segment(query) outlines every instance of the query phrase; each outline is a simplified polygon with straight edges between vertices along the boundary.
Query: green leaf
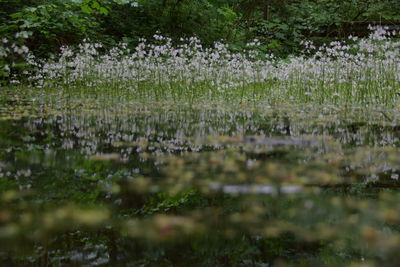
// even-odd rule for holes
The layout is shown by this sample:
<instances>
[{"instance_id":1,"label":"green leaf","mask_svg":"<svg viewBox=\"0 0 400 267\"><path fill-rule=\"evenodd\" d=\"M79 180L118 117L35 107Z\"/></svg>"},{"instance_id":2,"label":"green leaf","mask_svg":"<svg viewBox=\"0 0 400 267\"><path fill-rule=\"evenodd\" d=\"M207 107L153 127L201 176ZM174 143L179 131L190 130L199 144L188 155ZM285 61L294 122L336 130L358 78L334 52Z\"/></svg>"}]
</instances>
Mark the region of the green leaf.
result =
<instances>
[{"instance_id":1,"label":"green leaf","mask_svg":"<svg viewBox=\"0 0 400 267\"><path fill-rule=\"evenodd\" d=\"M91 6L93 9L99 10L101 8L100 4L96 1L94 1Z\"/></svg>"},{"instance_id":2,"label":"green leaf","mask_svg":"<svg viewBox=\"0 0 400 267\"><path fill-rule=\"evenodd\" d=\"M99 14L108 15L109 12L108 9L104 8L105 7L100 7L99 12L101 13Z\"/></svg>"},{"instance_id":3,"label":"green leaf","mask_svg":"<svg viewBox=\"0 0 400 267\"><path fill-rule=\"evenodd\" d=\"M82 5L81 7L81 11L84 13L88 14L92 14L93 12L92 8L91 8L87 5Z\"/></svg>"},{"instance_id":4,"label":"green leaf","mask_svg":"<svg viewBox=\"0 0 400 267\"><path fill-rule=\"evenodd\" d=\"M27 7L29 8L25 8L25 10L32 13L36 11L38 9L34 7Z\"/></svg>"}]
</instances>

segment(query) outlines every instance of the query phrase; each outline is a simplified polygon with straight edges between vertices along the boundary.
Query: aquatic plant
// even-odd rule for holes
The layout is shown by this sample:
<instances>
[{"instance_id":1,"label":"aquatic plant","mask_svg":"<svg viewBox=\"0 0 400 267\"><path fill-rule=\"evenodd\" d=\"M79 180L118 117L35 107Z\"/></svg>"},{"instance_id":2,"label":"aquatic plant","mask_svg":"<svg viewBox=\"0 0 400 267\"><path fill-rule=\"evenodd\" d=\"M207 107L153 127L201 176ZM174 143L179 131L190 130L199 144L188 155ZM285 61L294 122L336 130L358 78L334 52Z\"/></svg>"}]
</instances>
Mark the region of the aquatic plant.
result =
<instances>
[{"instance_id":1,"label":"aquatic plant","mask_svg":"<svg viewBox=\"0 0 400 267\"><path fill-rule=\"evenodd\" d=\"M241 101L250 100L265 101L271 103L278 103L283 101L352 104L356 103L371 104L375 103L393 105L398 97L399 79L399 41L390 38L397 33L387 31L383 28L378 27L366 38L360 39L350 36L348 42L335 42L317 48L310 42L304 42L305 49L303 55L290 57L283 60L268 54L262 54L254 48L260 44L256 41L248 44L248 50L239 53L230 51L228 46L222 43L215 43L212 48L204 48L197 38L184 39L180 45L173 45L170 39L157 35L153 37L160 43L152 44L143 40L131 51L125 43L108 51L103 51L101 44L93 44L88 41L75 50L69 47L63 47L58 60L33 63L39 69L38 74L29 78L39 87L54 87L66 90L72 87L116 91L128 90L132 96L143 99L197 101L204 99L235 99Z\"/></svg>"}]
</instances>

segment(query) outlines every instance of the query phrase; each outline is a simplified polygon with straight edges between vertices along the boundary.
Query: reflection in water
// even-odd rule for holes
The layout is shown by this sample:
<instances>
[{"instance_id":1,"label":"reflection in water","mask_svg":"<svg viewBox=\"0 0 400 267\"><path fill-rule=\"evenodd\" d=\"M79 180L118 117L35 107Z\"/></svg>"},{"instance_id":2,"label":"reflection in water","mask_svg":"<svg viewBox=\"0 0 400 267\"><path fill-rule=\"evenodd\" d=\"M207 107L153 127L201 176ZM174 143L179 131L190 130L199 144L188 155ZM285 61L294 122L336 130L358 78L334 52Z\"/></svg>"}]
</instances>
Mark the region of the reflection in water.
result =
<instances>
[{"instance_id":1,"label":"reflection in water","mask_svg":"<svg viewBox=\"0 0 400 267\"><path fill-rule=\"evenodd\" d=\"M397 188L399 155L399 132L395 126L398 116L395 109L384 117L380 111L354 109L350 112L329 107L275 107L258 104L240 108L213 103L203 104L142 103L126 101L110 103L94 99L53 98L25 96L28 100L17 93L1 96L0 125L0 259L2 264L39 265L79 265L96 266L117 264L124 265L168 265L199 263L206 265L235 265L249 263L272 264L278 257L290 261L295 258L310 257L319 251L329 254L347 253L340 261L353 261L362 255L376 261L375 253L381 253L389 265L396 257L396 252L400 245L400 235L395 225L400 221ZM283 245L288 249L286 255L274 250Z\"/></svg>"}]
</instances>

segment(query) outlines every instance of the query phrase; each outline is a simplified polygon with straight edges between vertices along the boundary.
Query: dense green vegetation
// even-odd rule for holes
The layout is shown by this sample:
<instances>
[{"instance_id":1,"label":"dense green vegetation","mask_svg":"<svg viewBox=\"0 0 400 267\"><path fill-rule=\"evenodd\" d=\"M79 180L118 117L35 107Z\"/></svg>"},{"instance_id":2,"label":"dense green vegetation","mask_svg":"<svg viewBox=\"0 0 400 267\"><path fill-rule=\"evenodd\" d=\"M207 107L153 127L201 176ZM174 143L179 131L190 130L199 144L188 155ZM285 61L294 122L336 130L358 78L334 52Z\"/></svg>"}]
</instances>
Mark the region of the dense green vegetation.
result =
<instances>
[{"instance_id":1,"label":"dense green vegetation","mask_svg":"<svg viewBox=\"0 0 400 267\"><path fill-rule=\"evenodd\" d=\"M395 0L366 1L356 0L264 0L0 0L0 266L368 266L397 266L400 246L399 164L400 126L400 41L395 30L400 20L400 9Z\"/></svg>"},{"instance_id":2,"label":"dense green vegetation","mask_svg":"<svg viewBox=\"0 0 400 267\"><path fill-rule=\"evenodd\" d=\"M182 0L83 0L79 1L55 0L30 0L26 1L14 0L2 0L1 17L2 35L11 38L18 31L29 31L33 35L28 44L30 48L43 54L56 52L60 45L78 44L85 38L113 45L120 41L137 42L139 38L151 38L157 31L164 35L175 39L196 36L206 43L211 44L216 41L223 39L233 43L245 43L257 37L272 48L282 48L284 52L292 51L298 45L299 41L317 35L324 37L338 36L343 37L348 22L371 22L396 23L400 21L398 4L394 0L370 1L347 0L343 1L321 0L294 1L226 0L202 0L198 1Z\"/></svg>"}]
</instances>

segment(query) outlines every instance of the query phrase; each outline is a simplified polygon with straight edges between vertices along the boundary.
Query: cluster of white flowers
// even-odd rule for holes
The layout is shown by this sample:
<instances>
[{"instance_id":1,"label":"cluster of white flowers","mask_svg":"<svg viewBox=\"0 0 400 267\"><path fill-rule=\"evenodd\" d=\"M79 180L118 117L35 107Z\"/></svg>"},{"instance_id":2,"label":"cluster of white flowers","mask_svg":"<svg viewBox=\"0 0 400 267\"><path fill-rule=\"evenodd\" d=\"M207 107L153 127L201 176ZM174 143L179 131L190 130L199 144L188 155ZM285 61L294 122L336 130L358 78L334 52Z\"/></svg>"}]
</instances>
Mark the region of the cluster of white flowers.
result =
<instances>
[{"instance_id":1,"label":"cluster of white flowers","mask_svg":"<svg viewBox=\"0 0 400 267\"><path fill-rule=\"evenodd\" d=\"M84 42L76 52L69 48L63 48L58 61L49 61L42 64L39 74L32 78L41 86L56 81L63 86L71 85L121 88L125 88L139 94L167 96L198 95L244 95L261 98L275 96L303 99L313 98L323 100L353 99L357 101L371 100L381 102L387 101L396 97L400 78L400 42L389 39L396 33L388 32L379 26L368 38L360 39L350 36L349 44L336 42L317 48L311 41L304 42L305 54L281 60L273 56L260 53L256 48L260 43L256 40L248 45L249 49L242 53L231 52L226 44L218 42L211 48L203 47L197 38L188 38L184 44L174 46L169 38L155 34L156 44L152 44L142 40L132 52L124 43L104 54L99 52L101 45Z\"/></svg>"},{"instance_id":2,"label":"cluster of white flowers","mask_svg":"<svg viewBox=\"0 0 400 267\"><path fill-rule=\"evenodd\" d=\"M34 64L32 60L32 55L28 47L24 44L26 39L28 39L30 33L25 31L21 31L16 33L11 39L4 37L0 40L0 76L12 76L10 80L10 84L18 84L20 83L18 79L15 75L10 75L12 68L17 64L23 61L31 62L28 64ZM0 84L1 86L1 79Z\"/></svg>"},{"instance_id":3,"label":"cluster of white flowers","mask_svg":"<svg viewBox=\"0 0 400 267\"><path fill-rule=\"evenodd\" d=\"M23 40L28 38L29 36L28 32L22 31L23 32L18 32L15 34L15 38L14 40L10 40L6 38L5 37L1 39L0 46L0 57L6 57L14 53L20 55L24 54L28 54L29 50L27 46L20 44L19 40Z\"/></svg>"}]
</instances>

